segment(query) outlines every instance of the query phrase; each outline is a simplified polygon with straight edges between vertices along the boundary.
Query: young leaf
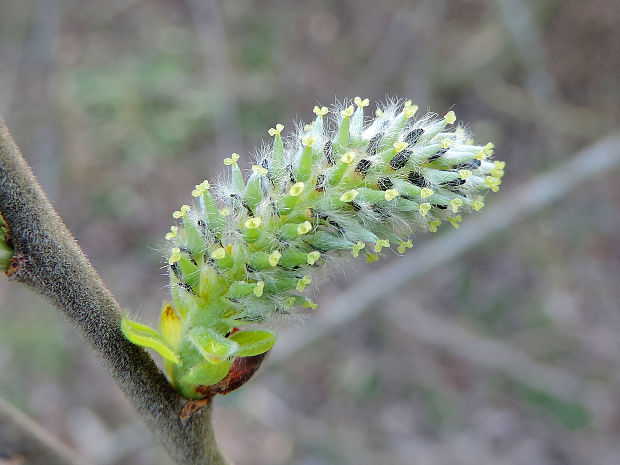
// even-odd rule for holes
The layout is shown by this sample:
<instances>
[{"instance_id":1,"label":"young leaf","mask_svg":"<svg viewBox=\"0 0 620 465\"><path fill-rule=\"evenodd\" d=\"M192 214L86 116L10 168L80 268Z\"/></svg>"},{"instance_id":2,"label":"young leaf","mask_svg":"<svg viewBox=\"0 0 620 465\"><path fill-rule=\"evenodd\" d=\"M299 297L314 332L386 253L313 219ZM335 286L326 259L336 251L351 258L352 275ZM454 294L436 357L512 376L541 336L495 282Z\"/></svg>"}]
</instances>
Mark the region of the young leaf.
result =
<instances>
[{"instance_id":1,"label":"young leaf","mask_svg":"<svg viewBox=\"0 0 620 465\"><path fill-rule=\"evenodd\" d=\"M121 329L126 338L133 343L137 345L150 348L154 350L158 353L165 359L176 364L179 364L179 359L172 349L170 348L159 334L151 328L145 325L123 318L121 324Z\"/></svg>"},{"instance_id":2,"label":"young leaf","mask_svg":"<svg viewBox=\"0 0 620 465\"><path fill-rule=\"evenodd\" d=\"M238 348L237 343L221 335L211 329L205 328L196 328L190 332L189 338L192 343L204 358L208 362L212 364L220 364L224 362L236 352Z\"/></svg>"},{"instance_id":3,"label":"young leaf","mask_svg":"<svg viewBox=\"0 0 620 465\"><path fill-rule=\"evenodd\" d=\"M235 353L235 356L240 357L245 357L258 355L268 351L274 344L276 340L276 335L270 331L264 330L246 330L242 331L239 331L228 337L239 345L239 347Z\"/></svg>"},{"instance_id":4,"label":"young leaf","mask_svg":"<svg viewBox=\"0 0 620 465\"><path fill-rule=\"evenodd\" d=\"M211 385L215 384L224 378L228 374L231 364L230 360L222 363L216 364L205 362L199 364L195 366L185 375L180 380L179 385L185 387L194 387L200 385ZM194 397L195 393L183 393L188 397Z\"/></svg>"}]
</instances>

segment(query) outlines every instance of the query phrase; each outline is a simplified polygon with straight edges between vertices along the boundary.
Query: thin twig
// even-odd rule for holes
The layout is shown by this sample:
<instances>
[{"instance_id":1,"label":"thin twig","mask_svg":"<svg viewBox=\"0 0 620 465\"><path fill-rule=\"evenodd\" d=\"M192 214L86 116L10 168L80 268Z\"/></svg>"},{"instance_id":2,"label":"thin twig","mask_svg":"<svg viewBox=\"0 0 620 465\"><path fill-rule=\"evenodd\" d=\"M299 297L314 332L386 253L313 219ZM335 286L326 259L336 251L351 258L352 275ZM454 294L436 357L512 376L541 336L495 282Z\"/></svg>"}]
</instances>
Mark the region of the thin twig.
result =
<instances>
[{"instance_id":1,"label":"thin twig","mask_svg":"<svg viewBox=\"0 0 620 465\"><path fill-rule=\"evenodd\" d=\"M0 396L0 456L7 457L21 457L22 461L30 465L89 465L87 461L81 458L72 450Z\"/></svg>"},{"instance_id":2,"label":"thin twig","mask_svg":"<svg viewBox=\"0 0 620 465\"><path fill-rule=\"evenodd\" d=\"M5 221L15 254L7 275L10 280L20 282L50 299L81 334L89 346L99 357L139 414L178 463L223 465L228 463L217 448L211 424L211 410L210 406L184 421L179 417L186 402L169 383L148 354L142 349L130 343L120 331L121 309L101 280L48 200L9 133L4 121L0 118L0 212Z\"/></svg>"},{"instance_id":3,"label":"thin twig","mask_svg":"<svg viewBox=\"0 0 620 465\"><path fill-rule=\"evenodd\" d=\"M620 165L620 133L615 133L586 148L551 172L539 176L526 184L507 193L500 200L466 223L457 231L448 232L436 238L423 247L413 250L409 255L393 261L374 272L361 278L322 308L319 314L305 327L290 330L281 335L268 363L265 368L269 369L287 360L329 332L348 323L375 306L378 302L432 269L465 253L491 236L543 208L592 178L606 173Z\"/></svg>"}]
</instances>

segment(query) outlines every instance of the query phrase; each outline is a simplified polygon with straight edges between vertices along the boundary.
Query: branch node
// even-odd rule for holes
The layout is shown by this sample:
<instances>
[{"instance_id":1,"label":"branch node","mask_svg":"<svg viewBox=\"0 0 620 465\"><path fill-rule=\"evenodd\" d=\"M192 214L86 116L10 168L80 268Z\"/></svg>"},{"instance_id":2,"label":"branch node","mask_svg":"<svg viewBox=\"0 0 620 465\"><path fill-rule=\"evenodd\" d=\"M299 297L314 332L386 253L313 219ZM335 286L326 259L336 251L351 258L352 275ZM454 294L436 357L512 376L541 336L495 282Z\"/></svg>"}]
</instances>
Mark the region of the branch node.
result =
<instances>
[{"instance_id":1,"label":"branch node","mask_svg":"<svg viewBox=\"0 0 620 465\"><path fill-rule=\"evenodd\" d=\"M5 272L7 278L9 278L19 271L29 262L29 256L22 254L17 254L11 259L9 267Z\"/></svg>"}]
</instances>

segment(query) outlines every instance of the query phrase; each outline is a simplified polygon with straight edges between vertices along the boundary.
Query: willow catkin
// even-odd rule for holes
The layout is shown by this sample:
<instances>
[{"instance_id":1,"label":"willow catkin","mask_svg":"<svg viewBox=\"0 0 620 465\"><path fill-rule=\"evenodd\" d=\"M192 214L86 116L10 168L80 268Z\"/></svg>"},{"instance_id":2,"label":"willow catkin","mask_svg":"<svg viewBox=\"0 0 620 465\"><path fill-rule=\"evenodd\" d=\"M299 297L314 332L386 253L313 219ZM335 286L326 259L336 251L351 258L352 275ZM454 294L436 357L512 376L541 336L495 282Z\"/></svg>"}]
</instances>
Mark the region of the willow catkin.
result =
<instances>
[{"instance_id":1,"label":"willow catkin","mask_svg":"<svg viewBox=\"0 0 620 465\"><path fill-rule=\"evenodd\" d=\"M466 130L457 124L453 110L440 119L433 113L416 119L417 107L410 102L391 103L378 110L374 119L363 118L368 99L354 98L354 106L314 107L316 118L310 125L300 126L284 141L281 123L268 131L274 143L258 155L247 181L237 165L238 153L224 160L230 171L229 180L212 186L207 180L193 189L194 206L184 205L172 215L179 221L165 237L171 243L168 259L172 299L163 306L159 331L124 318L122 328L129 341L156 350L165 360L166 370L172 382L187 399L205 397L206 388L228 378L236 360L259 356L269 350L277 339L273 332L256 327L277 313L289 314L295 306L317 307L303 292L326 263L351 255L375 262L387 248L402 254L411 247L414 232L435 231L445 221L458 229L463 212L481 210L487 190L498 191L505 163L492 160L493 144L476 145Z\"/></svg>"}]
</instances>

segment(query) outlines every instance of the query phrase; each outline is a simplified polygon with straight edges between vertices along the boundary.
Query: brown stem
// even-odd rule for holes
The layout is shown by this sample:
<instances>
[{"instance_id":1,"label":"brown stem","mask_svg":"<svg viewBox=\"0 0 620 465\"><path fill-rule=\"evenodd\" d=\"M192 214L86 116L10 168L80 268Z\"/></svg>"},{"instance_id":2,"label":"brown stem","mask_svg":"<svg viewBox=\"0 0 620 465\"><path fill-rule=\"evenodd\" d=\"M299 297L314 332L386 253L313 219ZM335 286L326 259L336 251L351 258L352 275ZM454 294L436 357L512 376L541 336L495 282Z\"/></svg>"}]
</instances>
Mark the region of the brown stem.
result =
<instances>
[{"instance_id":1,"label":"brown stem","mask_svg":"<svg viewBox=\"0 0 620 465\"><path fill-rule=\"evenodd\" d=\"M126 340L120 330L121 312L119 305L105 286L48 200L12 138L2 118L0 118L0 212L6 223L15 254L7 275L11 280L23 283L51 300L81 334L89 346L99 357L139 414L179 464L223 465L229 463L217 448L211 423L211 405L183 421L179 418L186 402L169 383L146 352Z\"/></svg>"}]
</instances>

